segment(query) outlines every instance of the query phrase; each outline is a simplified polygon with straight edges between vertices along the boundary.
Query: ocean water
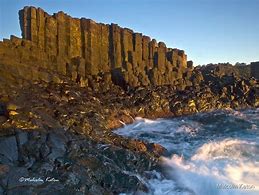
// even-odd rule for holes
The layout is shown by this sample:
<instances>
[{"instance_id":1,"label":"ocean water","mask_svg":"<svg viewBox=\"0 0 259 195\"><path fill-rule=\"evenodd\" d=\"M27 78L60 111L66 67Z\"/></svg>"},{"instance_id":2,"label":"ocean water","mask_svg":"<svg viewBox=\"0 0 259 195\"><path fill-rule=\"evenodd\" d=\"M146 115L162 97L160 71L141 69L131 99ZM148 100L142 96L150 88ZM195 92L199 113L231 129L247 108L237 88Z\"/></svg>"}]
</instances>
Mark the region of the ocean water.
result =
<instances>
[{"instance_id":1,"label":"ocean water","mask_svg":"<svg viewBox=\"0 0 259 195\"><path fill-rule=\"evenodd\" d=\"M236 111L232 110L218 111L207 113L201 113L191 116L167 119L150 120L141 118L137 118L133 124L128 125L116 130L115 133L125 136L160 144L169 151L169 155L161 158L162 171L147 172L149 179L142 179L149 187L149 194L160 195L222 195L259 195L259 109L253 110Z\"/></svg>"}]
</instances>

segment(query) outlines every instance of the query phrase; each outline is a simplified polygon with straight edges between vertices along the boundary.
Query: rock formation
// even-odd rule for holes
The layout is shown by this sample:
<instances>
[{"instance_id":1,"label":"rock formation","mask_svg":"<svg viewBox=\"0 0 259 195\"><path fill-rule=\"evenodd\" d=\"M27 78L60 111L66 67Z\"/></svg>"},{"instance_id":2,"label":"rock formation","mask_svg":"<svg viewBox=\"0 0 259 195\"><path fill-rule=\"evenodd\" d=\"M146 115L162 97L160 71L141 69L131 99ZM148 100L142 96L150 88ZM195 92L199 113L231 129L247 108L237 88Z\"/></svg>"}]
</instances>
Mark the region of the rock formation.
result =
<instances>
[{"instance_id":1,"label":"rock formation","mask_svg":"<svg viewBox=\"0 0 259 195\"><path fill-rule=\"evenodd\" d=\"M250 66L251 66L251 76L252 76L257 79L259 80L259 62L252 62Z\"/></svg>"},{"instance_id":2,"label":"rock formation","mask_svg":"<svg viewBox=\"0 0 259 195\"><path fill-rule=\"evenodd\" d=\"M134 194L150 193L146 180L152 179L166 178L166 175L158 176L157 171L161 169L158 158L167 154L167 150L158 144L122 137L113 133L113 129L133 122L135 117L153 118L178 116L221 109L226 109L254 108L259 106L259 88L258 81L250 76L258 77L258 63L251 64L252 71L248 71L243 78L232 73L233 67L210 66L193 68L193 61L186 61L186 56L182 50L167 48L163 42L158 43L153 39L114 24L108 25L98 24L88 19L74 19L61 12L50 16L42 10L31 7L26 7L19 12L23 39L13 36L0 42L0 194L119 194L123 193ZM55 178L56 182L33 182L19 180L23 178L39 178Z\"/></svg>"},{"instance_id":3,"label":"rock formation","mask_svg":"<svg viewBox=\"0 0 259 195\"><path fill-rule=\"evenodd\" d=\"M58 74L68 76L73 80L80 83L84 86L90 85L94 80L102 78L108 86L113 83L124 87L129 86L134 87L152 85L162 85L171 84L176 85L184 82L184 75L191 75L184 73L192 71L192 61L187 62L187 57L183 50L167 48L163 42L156 43L156 40L126 28L122 28L116 24L106 25L108 24L97 23L90 19L80 18L82 19L73 18L62 12L50 15L39 8L29 7L25 7L19 12L21 31L22 29L22 39L12 36L9 41L6 39L0 42L0 56L2 68L11 69L13 73L12 77L19 74L27 79L59 82ZM49 70L57 73L55 77L45 72L41 71L43 69Z\"/></svg>"},{"instance_id":4,"label":"rock formation","mask_svg":"<svg viewBox=\"0 0 259 195\"><path fill-rule=\"evenodd\" d=\"M237 65L233 65L229 63L207 64L209 65L201 66L200 70L204 72L214 72L212 73L219 75L217 76L231 75L235 74L234 75L241 78L249 78L253 77L257 79L259 79L259 73L258 75L259 67L259 62L251 62L251 63L247 65L243 64L239 65L237 62Z\"/></svg>"}]
</instances>

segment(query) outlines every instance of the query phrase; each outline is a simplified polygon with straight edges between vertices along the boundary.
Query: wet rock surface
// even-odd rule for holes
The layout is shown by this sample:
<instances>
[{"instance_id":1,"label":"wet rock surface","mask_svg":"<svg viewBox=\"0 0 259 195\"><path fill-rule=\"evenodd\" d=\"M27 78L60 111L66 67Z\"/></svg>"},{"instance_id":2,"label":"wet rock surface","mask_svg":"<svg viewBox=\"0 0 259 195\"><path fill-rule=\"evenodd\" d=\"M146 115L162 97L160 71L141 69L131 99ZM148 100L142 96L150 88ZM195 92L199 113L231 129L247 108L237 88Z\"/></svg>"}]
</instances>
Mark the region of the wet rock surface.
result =
<instances>
[{"instance_id":1,"label":"wet rock surface","mask_svg":"<svg viewBox=\"0 0 259 195\"><path fill-rule=\"evenodd\" d=\"M1 87L1 117L5 118L0 124L0 182L2 193L11 194L21 193L28 194L38 193L49 194L69 193L76 194L117 194L123 192L147 191L148 187L140 177L145 177L145 172L160 169L159 160L160 155L166 155L167 151L160 145L121 137L113 133L112 129L120 127L125 124L133 122L135 117L143 117L150 118L179 116L218 109L232 108L239 109L250 107L258 107L258 81L251 79L243 79L233 76L218 77L216 75L193 71L193 85L184 87L182 91L173 86L162 86L130 89L126 91L116 85L109 91L96 91L89 88L83 88L69 80L60 84L41 82L33 83L22 86L16 86L9 83L8 87Z\"/></svg>"},{"instance_id":2,"label":"wet rock surface","mask_svg":"<svg viewBox=\"0 0 259 195\"><path fill-rule=\"evenodd\" d=\"M85 194L115 194L128 191L146 190L145 184L140 181L137 176L145 170L151 169L155 167L155 163L148 159L146 155L134 152L112 145L100 142L98 143L84 136L77 135L59 130L53 129L49 133L42 130L30 132L25 132L17 130L12 135L1 137L4 141L0 139L1 147L1 155L0 159L1 163L0 171L1 187L8 194L15 194L15 192L24 193L27 191L31 194L35 193L50 194L66 194L70 193ZM19 141L18 137L24 137L23 143ZM11 148L9 151L6 147Z\"/></svg>"},{"instance_id":3,"label":"wet rock surface","mask_svg":"<svg viewBox=\"0 0 259 195\"><path fill-rule=\"evenodd\" d=\"M112 116L118 115L132 123L133 118L123 106L123 102L112 98L110 93L105 96L103 94L84 89L76 85L63 84L63 85L40 83L20 88L10 87L6 89L1 89L1 104L5 111L0 114L6 117L5 121L0 124L0 164L0 183L3 193L10 194L22 193L27 194L39 193L46 194L117 194L121 192L140 191L147 191L147 186L139 178L145 171L152 170L158 167L158 157L165 151L156 144L145 143L141 141L126 139L112 133L109 124L113 119L107 119ZM128 96L121 89L116 88L117 93L121 93L121 99ZM5 114L10 111L15 110L15 115Z\"/></svg>"}]
</instances>

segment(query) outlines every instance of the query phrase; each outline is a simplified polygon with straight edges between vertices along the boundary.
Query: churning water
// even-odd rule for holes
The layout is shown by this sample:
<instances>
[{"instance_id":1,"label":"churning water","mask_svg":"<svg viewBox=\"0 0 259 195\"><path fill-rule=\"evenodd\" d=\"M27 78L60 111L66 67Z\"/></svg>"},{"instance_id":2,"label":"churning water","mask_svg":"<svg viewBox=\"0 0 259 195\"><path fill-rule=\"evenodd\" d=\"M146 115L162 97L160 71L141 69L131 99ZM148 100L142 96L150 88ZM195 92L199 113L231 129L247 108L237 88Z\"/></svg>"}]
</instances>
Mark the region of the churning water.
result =
<instances>
[{"instance_id":1,"label":"churning water","mask_svg":"<svg viewBox=\"0 0 259 195\"><path fill-rule=\"evenodd\" d=\"M259 108L254 110L234 111L235 110L218 111L207 113L202 113L191 116L168 119L164 119L150 120L136 117L136 121L132 124L116 130L115 133L126 136L160 144L168 150L170 155L162 158L163 170L163 174L158 172L154 173L155 177L150 178L146 182L150 190L149 194L160 195L166 194L171 195L177 194L214 195L228 195L244 194L259 195Z\"/></svg>"}]
</instances>

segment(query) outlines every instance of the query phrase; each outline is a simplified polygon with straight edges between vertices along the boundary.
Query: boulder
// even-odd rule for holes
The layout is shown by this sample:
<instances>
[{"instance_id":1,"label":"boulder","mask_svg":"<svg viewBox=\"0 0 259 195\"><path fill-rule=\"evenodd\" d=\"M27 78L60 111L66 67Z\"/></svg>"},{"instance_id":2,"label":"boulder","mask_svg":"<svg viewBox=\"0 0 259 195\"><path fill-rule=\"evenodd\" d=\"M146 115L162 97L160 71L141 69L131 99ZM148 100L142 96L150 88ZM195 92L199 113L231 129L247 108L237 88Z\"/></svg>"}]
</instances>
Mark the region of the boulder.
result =
<instances>
[{"instance_id":1,"label":"boulder","mask_svg":"<svg viewBox=\"0 0 259 195\"><path fill-rule=\"evenodd\" d=\"M11 136L9 137L0 137L0 152L1 156L0 158L3 158L10 161L10 162L14 162L18 160L18 149L16 140L15 136Z\"/></svg>"}]
</instances>

